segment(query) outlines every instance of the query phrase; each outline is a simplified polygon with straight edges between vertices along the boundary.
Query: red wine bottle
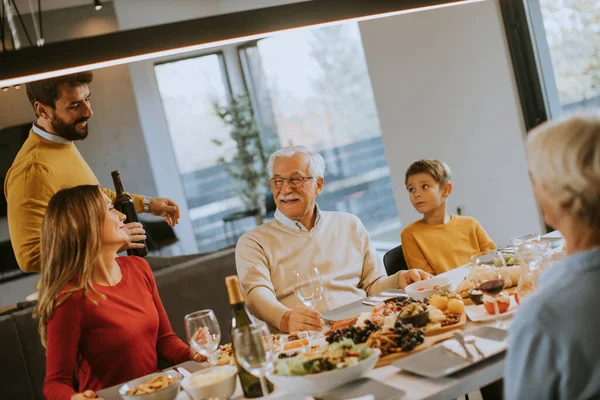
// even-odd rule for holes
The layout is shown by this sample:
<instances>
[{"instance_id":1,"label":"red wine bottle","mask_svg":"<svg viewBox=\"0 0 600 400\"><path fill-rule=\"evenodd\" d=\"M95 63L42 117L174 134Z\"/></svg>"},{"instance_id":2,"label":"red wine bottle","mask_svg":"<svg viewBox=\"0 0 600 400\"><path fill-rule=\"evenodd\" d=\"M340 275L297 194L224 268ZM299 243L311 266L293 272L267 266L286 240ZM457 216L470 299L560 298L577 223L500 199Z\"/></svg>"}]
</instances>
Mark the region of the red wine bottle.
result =
<instances>
[{"instance_id":1,"label":"red wine bottle","mask_svg":"<svg viewBox=\"0 0 600 400\"><path fill-rule=\"evenodd\" d=\"M134 202L132 197L124 191L123 183L122 183L120 175L118 171L114 171L111 173L117 195L113 203L116 209L125 215L126 217L125 223L135 222L139 222ZM139 243L143 243L144 247L142 248L128 249L126 254L145 257L148 253L145 241L138 242Z\"/></svg>"}]
</instances>

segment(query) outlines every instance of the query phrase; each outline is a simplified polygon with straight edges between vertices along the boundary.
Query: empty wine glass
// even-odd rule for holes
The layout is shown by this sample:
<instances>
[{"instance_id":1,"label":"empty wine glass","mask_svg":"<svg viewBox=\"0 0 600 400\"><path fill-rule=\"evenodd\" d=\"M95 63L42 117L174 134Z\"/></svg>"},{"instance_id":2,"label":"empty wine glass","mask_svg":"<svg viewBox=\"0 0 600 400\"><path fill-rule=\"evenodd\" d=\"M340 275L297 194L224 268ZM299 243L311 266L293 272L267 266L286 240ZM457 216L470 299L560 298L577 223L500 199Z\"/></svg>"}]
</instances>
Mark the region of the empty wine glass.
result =
<instances>
[{"instance_id":1,"label":"empty wine glass","mask_svg":"<svg viewBox=\"0 0 600 400\"><path fill-rule=\"evenodd\" d=\"M471 275L475 288L493 298L494 302L494 313L496 321L496 326L505 330L505 325L501 323L499 317L498 296L503 290L507 275L506 264L502 253L496 250L485 252L470 257L471 267Z\"/></svg>"},{"instance_id":2,"label":"empty wine glass","mask_svg":"<svg viewBox=\"0 0 600 400\"><path fill-rule=\"evenodd\" d=\"M275 352L275 348L270 331L265 323L260 322L240 328L234 330L232 340L236 358L238 363L246 370L259 378L262 392L265 398L269 399L269 392L266 381L266 377L272 371L274 366L273 361Z\"/></svg>"},{"instance_id":3,"label":"empty wine glass","mask_svg":"<svg viewBox=\"0 0 600 400\"><path fill-rule=\"evenodd\" d=\"M307 270L302 272L295 270L293 272L293 280L294 292L301 302L306 306L314 309L318 302L322 300L324 293L324 286L318 268L310 268ZM310 333L311 338L314 337Z\"/></svg>"},{"instance_id":4,"label":"empty wine glass","mask_svg":"<svg viewBox=\"0 0 600 400\"><path fill-rule=\"evenodd\" d=\"M319 272L317 268L309 268L306 272L302 272L295 270L293 272L293 279L294 291L296 295L304 305L311 308L315 308L315 306L323 297L324 289L322 280Z\"/></svg>"},{"instance_id":5,"label":"empty wine glass","mask_svg":"<svg viewBox=\"0 0 600 400\"><path fill-rule=\"evenodd\" d=\"M218 321L213 311L207 309L188 314L184 317L186 333L187 338L190 345L194 350L206 357L211 368L214 367L211 356L217 349L221 339L221 333Z\"/></svg>"},{"instance_id":6,"label":"empty wine glass","mask_svg":"<svg viewBox=\"0 0 600 400\"><path fill-rule=\"evenodd\" d=\"M533 242L522 242L515 247L515 253L520 265L521 271L517 289L517 291L519 302L529 296L537 289L539 277L541 275L544 261L544 256L547 245L545 244Z\"/></svg>"},{"instance_id":7,"label":"empty wine glass","mask_svg":"<svg viewBox=\"0 0 600 400\"><path fill-rule=\"evenodd\" d=\"M525 234L512 238L511 240L514 247L516 247L524 243L540 243L541 239L541 238L540 234Z\"/></svg>"}]
</instances>

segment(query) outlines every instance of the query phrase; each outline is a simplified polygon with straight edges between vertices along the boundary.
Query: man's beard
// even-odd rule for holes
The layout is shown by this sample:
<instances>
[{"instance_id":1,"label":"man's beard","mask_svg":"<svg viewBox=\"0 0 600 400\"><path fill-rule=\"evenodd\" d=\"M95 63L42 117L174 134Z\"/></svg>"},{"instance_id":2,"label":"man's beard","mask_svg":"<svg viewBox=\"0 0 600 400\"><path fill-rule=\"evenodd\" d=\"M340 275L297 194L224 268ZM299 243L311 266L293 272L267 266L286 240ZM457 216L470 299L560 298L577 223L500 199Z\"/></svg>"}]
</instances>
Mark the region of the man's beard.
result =
<instances>
[{"instance_id":1,"label":"man's beard","mask_svg":"<svg viewBox=\"0 0 600 400\"><path fill-rule=\"evenodd\" d=\"M77 129L76 124L87 121L89 118L84 117L77 120L72 124L67 124L57 116L51 121L51 123L53 129L56 134L68 140L72 141L81 140L85 139L88 135L88 126L87 124L80 130Z\"/></svg>"}]
</instances>

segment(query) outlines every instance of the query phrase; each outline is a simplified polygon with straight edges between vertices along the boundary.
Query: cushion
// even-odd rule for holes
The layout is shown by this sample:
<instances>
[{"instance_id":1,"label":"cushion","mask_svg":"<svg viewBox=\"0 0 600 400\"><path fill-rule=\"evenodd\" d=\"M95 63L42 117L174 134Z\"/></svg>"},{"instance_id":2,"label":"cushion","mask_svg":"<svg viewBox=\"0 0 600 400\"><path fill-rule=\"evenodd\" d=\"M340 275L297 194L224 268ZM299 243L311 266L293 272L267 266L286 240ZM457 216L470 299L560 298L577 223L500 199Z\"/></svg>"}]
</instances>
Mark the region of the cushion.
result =
<instances>
[{"instance_id":1,"label":"cushion","mask_svg":"<svg viewBox=\"0 0 600 400\"><path fill-rule=\"evenodd\" d=\"M225 286L225 277L236 274L235 259L235 249L230 249L220 251L198 259L190 260L184 263L155 272L155 277L160 296L174 331L183 341L187 343L184 322L185 314L204 309L212 309L215 313L220 325L221 333L221 343L229 342L229 327L231 319L230 307Z\"/></svg>"},{"instance_id":2,"label":"cushion","mask_svg":"<svg viewBox=\"0 0 600 400\"><path fill-rule=\"evenodd\" d=\"M35 400L34 392L30 382L28 370L21 346L21 343L15 322L11 315L0 317L0 354L2 354L3 365L0 377L0 397L10 399Z\"/></svg>"},{"instance_id":3,"label":"cushion","mask_svg":"<svg viewBox=\"0 0 600 400\"><path fill-rule=\"evenodd\" d=\"M14 320L18 331L25 360L28 369L31 385L36 399L40 400L44 400L43 391L43 384L45 377L46 368L45 359L45 350L42 345L38 330L38 321L32 318L33 307L10 314Z\"/></svg>"}]
</instances>

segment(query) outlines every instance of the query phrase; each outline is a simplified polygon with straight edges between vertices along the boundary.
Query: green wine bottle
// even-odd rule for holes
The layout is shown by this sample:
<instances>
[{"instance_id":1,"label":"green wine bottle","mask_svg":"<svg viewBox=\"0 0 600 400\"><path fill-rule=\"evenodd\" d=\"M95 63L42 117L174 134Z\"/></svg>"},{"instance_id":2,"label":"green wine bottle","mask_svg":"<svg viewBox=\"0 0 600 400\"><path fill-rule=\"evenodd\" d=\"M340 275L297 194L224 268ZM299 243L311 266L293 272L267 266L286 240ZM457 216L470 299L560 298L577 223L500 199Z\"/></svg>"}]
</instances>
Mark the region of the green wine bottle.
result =
<instances>
[{"instance_id":1,"label":"green wine bottle","mask_svg":"<svg viewBox=\"0 0 600 400\"><path fill-rule=\"evenodd\" d=\"M247 309L243 300L241 290L237 276L233 275L225 278L225 283L231 307L232 317L230 328L230 337L233 337L232 332L236 329L242 328L256 323L255 319ZM239 377L245 398L255 398L263 396L259 378L251 374L247 371L238 363L237 364ZM273 392L273 384L267 380L267 385L269 392ZM235 355L235 348L233 350Z\"/></svg>"}]
</instances>

